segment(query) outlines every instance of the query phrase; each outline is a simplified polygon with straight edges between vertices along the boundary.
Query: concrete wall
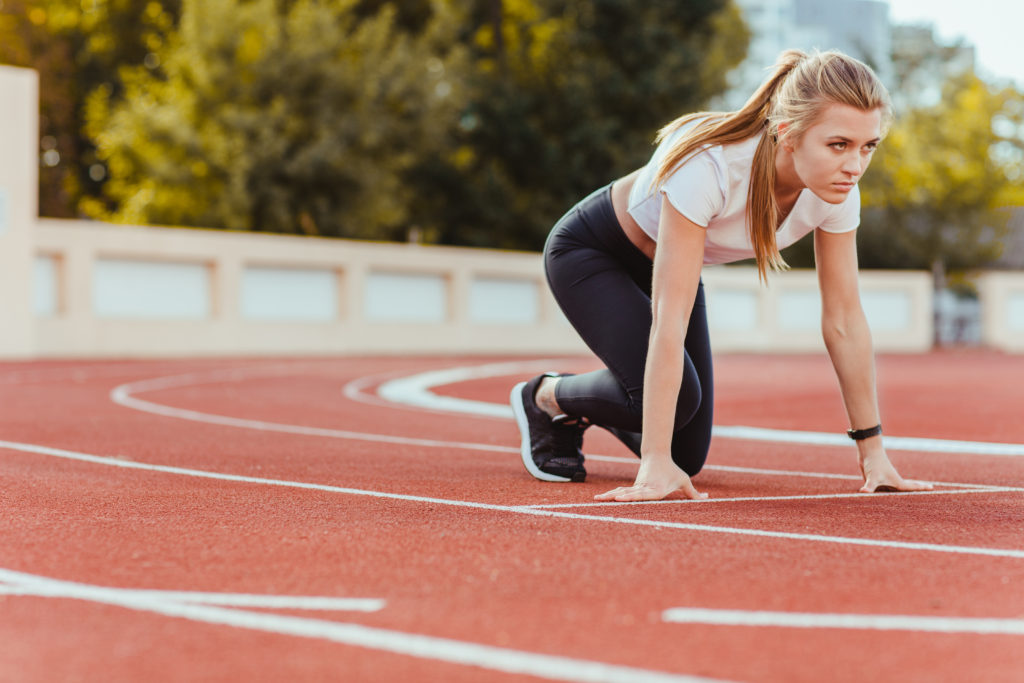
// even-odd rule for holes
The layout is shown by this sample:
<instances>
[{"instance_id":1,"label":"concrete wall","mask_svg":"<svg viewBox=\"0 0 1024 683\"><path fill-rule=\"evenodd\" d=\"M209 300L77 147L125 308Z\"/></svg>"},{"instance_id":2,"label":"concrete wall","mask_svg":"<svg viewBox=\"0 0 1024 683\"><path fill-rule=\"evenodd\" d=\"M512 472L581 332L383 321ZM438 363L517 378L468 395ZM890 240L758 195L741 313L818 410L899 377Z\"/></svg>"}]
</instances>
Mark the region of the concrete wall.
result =
<instances>
[{"instance_id":1,"label":"concrete wall","mask_svg":"<svg viewBox=\"0 0 1024 683\"><path fill-rule=\"evenodd\" d=\"M1018 272L991 272L982 274L979 278L978 285L982 316L982 343L988 346L1012 352L1024 352L1024 273Z\"/></svg>"},{"instance_id":2,"label":"concrete wall","mask_svg":"<svg viewBox=\"0 0 1024 683\"><path fill-rule=\"evenodd\" d=\"M820 299L816 273L812 270L796 270L770 275L768 288L760 286L754 268L718 267L705 269L704 278L708 304L709 325L714 347L720 350L774 352L825 351L820 331ZM862 271L860 278L861 298L877 351L919 352L931 348L933 331L931 278L917 271Z\"/></svg>"},{"instance_id":3,"label":"concrete wall","mask_svg":"<svg viewBox=\"0 0 1024 683\"><path fill-rule=\"evenodd\" d=\"M34 232L33 309L34 354L41 356L118 356L131 355L427 352L490 353L578 353L586 350L548 292L539 253L375 243L221 231L109 225L88 222L41 219ZM754 268L707 268L704 275L713 343L718 351L810 351L823 349L816 277L812 270L773 275L770 288L760 286ZM931 344L931 289L927 274L868 272L862 277L862 296L879 350L920 352Z\"/></svg>"},{"instance_id":4,"label":"concrete wall","mask_svg":"<svg viewBox=\"0 0 1024 683\"><path fill-rule=\"evenodd\" d=\"M36 353L41 356L96 355L242 354L406 352L482 352L573 353L582 348L547 292L537 254L321 239L249 233L113 225L43 219L36 228L36 287L35 322Z\"/></svg>"},{"instance_id":5,"label":"concrete wall","mask_svg":"<svg viewBox=\"0 0 1024 683\"><path fill-rule=\"evenodd\" d=\"M539 254L318 239L208 230L107 225L92 222L37 219L37 78L32 71L0 67L0 87L6 105L0 117L0 303L0 358L20 357L334 353L576 353L586 350L547 292ZM761 287L753 269L716 267L704 270L712 340L717 351L812 351L822 349L815 273L796 271L772 276L770 288ZM932 337L930 276L924 273L867 271L860 278L863 300L878 350L911 352L929 349ZM1021 349L1019 281L993 277L986 286L987 342L1000 348Z\"/></svg>"},{"instance_id":6,"label":"concrete wall","mask_svg":"<svg viewBox=\"0 0 1024 683\"><path fill-rule=\"evenodd\" d=\"M34 349L31 297L28 287L32 277L33 231L38 213L38 79L35 71L0 66L0 143L0 357L21 357L33 355Z\"/></svg>"}]
</instances>

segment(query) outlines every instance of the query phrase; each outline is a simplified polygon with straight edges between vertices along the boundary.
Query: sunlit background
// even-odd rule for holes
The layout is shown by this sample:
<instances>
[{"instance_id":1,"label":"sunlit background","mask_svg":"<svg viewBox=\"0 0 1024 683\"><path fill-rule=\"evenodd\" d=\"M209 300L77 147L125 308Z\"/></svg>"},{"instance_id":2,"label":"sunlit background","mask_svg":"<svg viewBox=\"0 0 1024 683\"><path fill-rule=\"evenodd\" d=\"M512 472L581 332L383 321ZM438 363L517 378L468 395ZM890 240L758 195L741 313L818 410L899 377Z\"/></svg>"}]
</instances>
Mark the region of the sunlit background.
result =
<instances>
[{"instance_id":1,"label":"sunlit background","mask_svg":"<svg viewBox=\"0 0 1024 683\"><path fill-rule=\"evenodd\" d=\"M682 112L740 106L783 48L842 49L873 66L892 90L896 120L861 185L864 205L858 241L862 268L927 273L933 288L935 344L982 344L984 274L1024 270L1024 66L1016 33L1024 22L1024 5L993 0L764 0L563 2L532 0L0 0L0 61L39 73L38 213L76 225L158 225L368 241L538 252L552 223L582 196L646 162L656 129ZM207 291L235 267L191 253L174 267L193 278L184 289L168 279L169 292L193 291L201 318L237 307L242 318L300 282L325 294L306 306L324 320L339 319L384 298L370 291L362 303L351 298L360 271L331 266L299 278L292 263L258 263L240 280L245 302L205 300ZM76 303L67 278L74 268L56 245L35 253L36 312L58 320L80 305L101 316L122 303ZM484 311L533 300L543 284L512 279L504 305L448 291L465 277L447 273L428 286L408 272L410 292L438 291L435 318L448 321L465 299ZM813 267L810 239L783 252L792 267ZM155 271L136 270L130 261L123 271L156 283ZM1010 294L1007 311L1024 310L1024 294ZM369 274L366 282L389 282L394 273ZM138 289L113 279L106 292ZM285 320L304 307L281 302Z\"/></svg>"},{"instance_id":2,"label":"sunlit background","mask_svg":"<svg viewBox=\"0 0 1024 683\"><path fill-rule=\"evenodd\" d=\"M959 0L889 0L891 22L895 24L924 24L932 26L940 41L949 44L961 40L976 51L978 71L990 80L1011 79L1019 86L1024 86L1024 62L1021 58L1019 28L1024 20L1024 4L1002 0L977 0L971 3Z\"/></svg>"}]
</instances>

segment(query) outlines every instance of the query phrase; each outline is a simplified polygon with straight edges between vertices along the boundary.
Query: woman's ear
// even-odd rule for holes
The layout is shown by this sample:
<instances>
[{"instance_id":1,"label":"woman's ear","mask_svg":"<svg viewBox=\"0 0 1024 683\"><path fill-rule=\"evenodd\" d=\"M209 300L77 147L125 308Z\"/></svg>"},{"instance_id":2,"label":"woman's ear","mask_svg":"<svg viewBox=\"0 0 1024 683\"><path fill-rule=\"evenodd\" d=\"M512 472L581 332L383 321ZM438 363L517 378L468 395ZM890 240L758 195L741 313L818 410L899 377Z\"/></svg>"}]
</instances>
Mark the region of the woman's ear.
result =
<instances>
[{"instance_id":1,"label":"woman's ear","mask_svg":"<svg viewBox=\"0 0 1024 683\"><path fill-rule=\"evenodd\" d=\"M789 139L790 125L789 121L782 121L777 124L777 140L788 152L792 152L794 147L791 140Z\"/></svg>"}]
</instances>

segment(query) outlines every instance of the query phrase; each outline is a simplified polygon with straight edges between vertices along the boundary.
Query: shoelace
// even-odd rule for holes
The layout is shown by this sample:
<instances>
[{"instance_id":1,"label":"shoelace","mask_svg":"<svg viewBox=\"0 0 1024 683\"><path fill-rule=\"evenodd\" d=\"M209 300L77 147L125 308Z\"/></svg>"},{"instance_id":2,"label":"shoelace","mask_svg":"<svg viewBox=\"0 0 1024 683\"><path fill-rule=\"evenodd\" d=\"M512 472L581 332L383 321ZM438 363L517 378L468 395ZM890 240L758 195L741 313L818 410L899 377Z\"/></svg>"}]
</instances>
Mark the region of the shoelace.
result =
<instances>
[{"instance_id":1,"label":"shoelace","mask_svg":"<svg viewBox=\"0 0 1024 683\"><path fill-rule=\"evenodd\" d=\"M584 431L592 424L584 418L576 418L571 420L555 420L552 432L552 440L553 450L556 458L579 458L582 445Z\"/></svg>"}]
</instances>

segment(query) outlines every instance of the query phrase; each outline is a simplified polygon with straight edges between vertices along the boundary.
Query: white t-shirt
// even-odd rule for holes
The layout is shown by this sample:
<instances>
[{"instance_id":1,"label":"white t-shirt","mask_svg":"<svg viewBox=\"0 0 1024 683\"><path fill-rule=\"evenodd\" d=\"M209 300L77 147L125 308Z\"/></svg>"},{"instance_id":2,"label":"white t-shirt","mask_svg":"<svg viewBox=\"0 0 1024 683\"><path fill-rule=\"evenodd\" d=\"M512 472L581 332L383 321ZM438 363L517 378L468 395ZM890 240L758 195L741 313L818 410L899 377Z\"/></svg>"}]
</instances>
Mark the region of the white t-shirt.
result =
<instances>
[{"instance_id":1,"label":"white t-shirt","mask_svg":"<svg viewBox=\"0 0 1024 683\"><path fill-rule=\"evenodd\" d=\"M689 157L658 187L651 189L651 183L673 142L696 122L674 132L661 142L648 163L637 176L629 197L628 212L645 232L656 242L661 210L661 195L665 194L674 208L695 224L706 228L704 264L721 264L755 257L746 222L747 199L754 154L761 136L730 145L709 146ZM860 188L854 186L843 203L837 205L826 202L806 188L802 191L790 213L777 230L776 241L779 249L789 246L816 228L835 233L852 231L860 225Z\"/></svg>"}]
</instances>

